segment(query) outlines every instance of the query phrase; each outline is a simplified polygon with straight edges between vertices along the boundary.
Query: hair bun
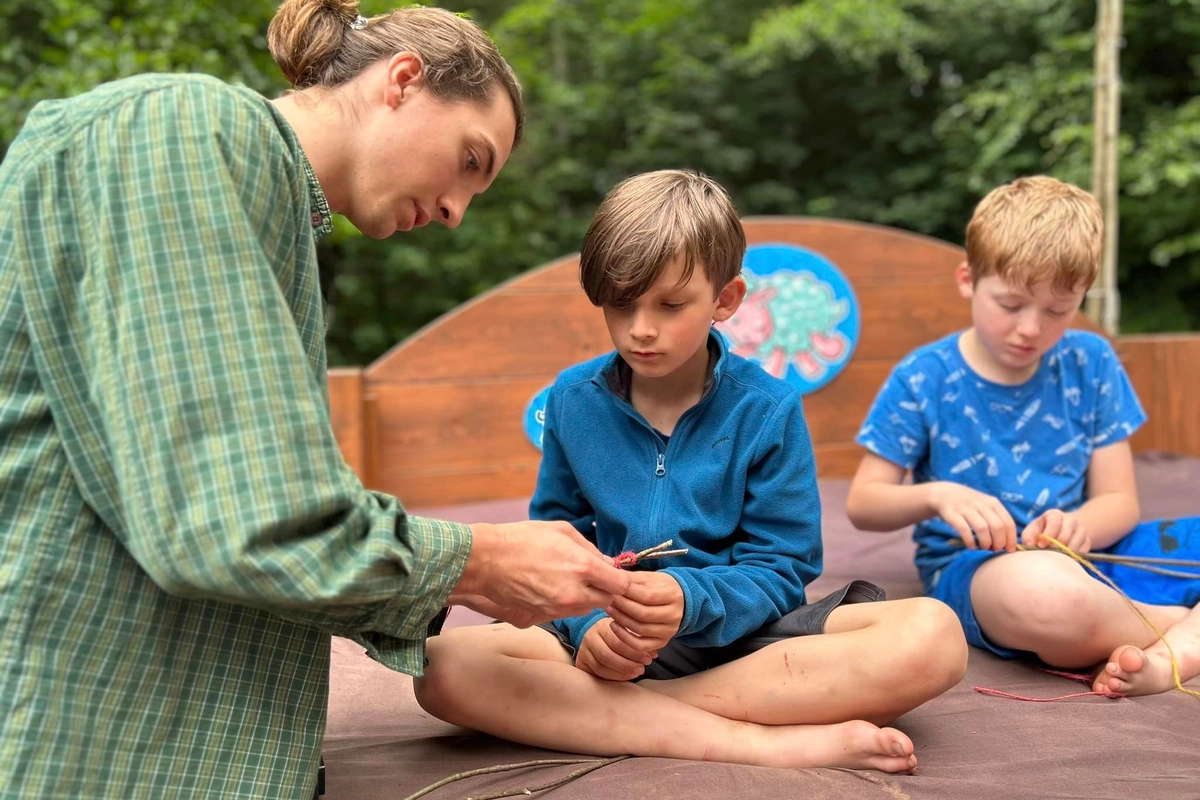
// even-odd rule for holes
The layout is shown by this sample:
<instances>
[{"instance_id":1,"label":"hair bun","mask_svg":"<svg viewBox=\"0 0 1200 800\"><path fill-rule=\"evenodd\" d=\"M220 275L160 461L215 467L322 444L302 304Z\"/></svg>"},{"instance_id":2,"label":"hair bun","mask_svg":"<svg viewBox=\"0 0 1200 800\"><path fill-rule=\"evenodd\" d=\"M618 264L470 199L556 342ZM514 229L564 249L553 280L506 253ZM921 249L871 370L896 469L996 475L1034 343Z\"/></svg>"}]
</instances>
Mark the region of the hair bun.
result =
<instances>
[{"instance_id":1,"label":"hair bun","mask_svg":"<svg viewBox=\"0 0 1200 800\"><path fill-rule=\"evenodd\" d=\"M268 45L272 56L289 82L297 88L302 89L320 83L320 76L328 65L336 58L349 25L358 15L358 0L286 0L277 11L268 28Z\"/></svg>"}]
</instances>

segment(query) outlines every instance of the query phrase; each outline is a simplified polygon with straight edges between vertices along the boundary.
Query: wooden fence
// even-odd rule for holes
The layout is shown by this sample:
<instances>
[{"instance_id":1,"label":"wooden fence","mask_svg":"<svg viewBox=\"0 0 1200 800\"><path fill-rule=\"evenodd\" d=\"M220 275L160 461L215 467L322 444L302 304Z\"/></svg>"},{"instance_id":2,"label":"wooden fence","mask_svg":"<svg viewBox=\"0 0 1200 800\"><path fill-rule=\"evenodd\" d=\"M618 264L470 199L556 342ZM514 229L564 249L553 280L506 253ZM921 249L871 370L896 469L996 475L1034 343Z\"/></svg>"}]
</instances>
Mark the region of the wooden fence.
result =
<instances>
[{"instance_id":1,"label":"wooden fence","mask_svg":"<svg viewBox=\"0 0 1200 800\"><path fill-rule=\"evenodd\" d=\"M566 366L612 349L600 311L590 305L577 283L577 257L571 256L524 274L467 303L425 327L366 368L330 370L331 419L344 456L369 487L397 495L410 507L426 507L527 496L532 490L541 454L524 431L524 416L531 399ZM807 218L764 218L745 221L749 243L795 245L833 262L854 289L861 319L861 335L851 360L833 380L804 399L820 475L841 478L852 474L863 452L852 440L880 386L895 362L916 346L969 325L969 304L959 296L951 274L964 257L961 247L881 226ZM1157 450L1200 457L1200 436L1190 398L1200 392L1200 378L1194 365L1200 362L1200 335L1123 336L1114 342L1151 420L1131 441L1137 451ZM1079 325L1096 331L1081 315Z\"/></svg>"}]
</instances>

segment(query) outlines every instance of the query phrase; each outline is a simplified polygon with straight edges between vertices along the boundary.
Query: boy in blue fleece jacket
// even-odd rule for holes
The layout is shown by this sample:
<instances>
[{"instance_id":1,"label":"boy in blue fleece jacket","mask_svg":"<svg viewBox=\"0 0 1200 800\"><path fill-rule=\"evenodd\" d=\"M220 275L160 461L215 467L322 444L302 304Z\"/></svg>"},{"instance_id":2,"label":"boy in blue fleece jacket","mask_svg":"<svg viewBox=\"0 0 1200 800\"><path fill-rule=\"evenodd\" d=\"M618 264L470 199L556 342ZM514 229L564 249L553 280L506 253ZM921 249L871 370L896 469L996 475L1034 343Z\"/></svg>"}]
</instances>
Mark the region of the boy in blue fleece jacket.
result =
<instances>
[{"instance_id":1,"label":"boy in blue fleece jacket","mask_svg":"<svg viewBox=\"0 0 1200 800\"><path fill-rule=\"evenodd\" d=\"M882 389L857 438L867 450L849 493L847 513L860 529L889 531L915 523L916 563L928 595L948 603L959 616L970 644L1005 658L1036 657L1053 666L1077 669L1103 663L1092 684L1095 691L1129 695L1158 693L1174 687L1171 644L1184 682L1200 674L1200 610L1200 580L1156 575L1121 565L1098 565L1167 636L1163 643L1127 601L1051 544L1052 539L1078 552L1096 551L1157 557L1194 558L1200 543L1200 518L1141 524L1129 438L1146 418L1117 355L1103 336L1067 329L1097 274L1103 240L1101 206L1084 190L1045 176L1018 179L993 190L978 204L966 232L967 261L955 273L960 292L972 304L972 327L922 347L899 363Z\"/></svg>"},{"instance_id":2,"label":"boy in blue fleece jacket","mask_svg":"<svg viewBox=\"0 0 1200 800\"><path fill-rule=\"evenodd\" d=\"M548 396L539 482L531 503L531 518L567 520L608 555L648 549L669 539L687 554L638 564L629 591L606 611L523 630L504 624L452 630L430 641L426 675L416 682L417 699L427 711L447 721L531 745L567 751L714 760L773 766L874 768L897 773L915 768L912 742L898 730L878 727L957 684L965 669L966 647L961 629L947 606L924 598L880 603L882 590L858 580L816 603L806 604L805 587L821 570L820 510L813 455L798 390L730 351L710 326L734 315L747 289L740 273L746 238L735 209L719 184L689 171L664 171L637 176L618 185L601 205L583 241L580 279L591 301L602 308L616 351L563 371Z\"/></svg>"}]
</instances>

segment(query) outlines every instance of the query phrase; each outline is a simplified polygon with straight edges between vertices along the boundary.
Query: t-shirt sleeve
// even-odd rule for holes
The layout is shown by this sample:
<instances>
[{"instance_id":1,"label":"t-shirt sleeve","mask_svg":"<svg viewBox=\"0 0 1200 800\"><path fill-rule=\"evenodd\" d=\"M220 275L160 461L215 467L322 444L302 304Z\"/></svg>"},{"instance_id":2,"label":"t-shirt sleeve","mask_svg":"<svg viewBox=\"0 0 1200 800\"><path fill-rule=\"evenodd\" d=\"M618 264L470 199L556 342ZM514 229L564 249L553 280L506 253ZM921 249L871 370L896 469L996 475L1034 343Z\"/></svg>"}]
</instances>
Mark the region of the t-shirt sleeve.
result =
<instances>
[{"instance_id":1,"label":"t-shirt sleeve","mask_svg":"<svg viewBox=\"0 0 1200 800\"><path fill-rule=\"evenodd\" d=\"M925 372L910 359L896 366L881 388L855 440L868 450L882 458L910 471L928 455L930 435L924 414L933 399L927 395L930 382Z\"/></svg>"},{"instance_id":2,"label":"t-shirt sleeve","mask_svg":"<svg viewBox=\"0 0 1200 800\"><path fill-rule=\"evenodd\" d=\"M1147 418L1129 378L1118 356L1107 341L1096 336L1092 357L1096 364L1096 370L1091 380L1095 404L1095 421L1091 441L1094 447L1105 447L1127 439L1145 423Z\"/></svg>"}]
</instances>

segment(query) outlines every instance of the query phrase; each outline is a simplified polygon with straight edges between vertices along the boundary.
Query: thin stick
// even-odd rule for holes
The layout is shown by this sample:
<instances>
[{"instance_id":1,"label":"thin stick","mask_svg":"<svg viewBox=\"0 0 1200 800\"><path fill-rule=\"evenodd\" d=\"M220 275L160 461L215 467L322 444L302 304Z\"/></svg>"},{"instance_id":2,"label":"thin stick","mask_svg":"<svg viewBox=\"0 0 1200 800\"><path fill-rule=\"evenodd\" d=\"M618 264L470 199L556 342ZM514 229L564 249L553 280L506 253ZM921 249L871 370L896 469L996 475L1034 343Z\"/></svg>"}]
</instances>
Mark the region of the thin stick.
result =
<instances>
[{"instance_id":1,"label":"thin stick","mask_svg":"<svg viewBox=\"0 0 1200 800\"><path fill-rule=\"evenodd\" d=\"M1154 566L1132 562L1121 561L1115 563L1131 569L1136 569L1161 575L1172 577L1196 580L1200 580L1200 572L1195 573L1175 570L1171 570ZM1087 554L1083 554L1085 559Z\"/></svg>"},{"instance_id":2,"label":"thin stick","mask_svg":"<svg viewBox=\"0 0 1200 800\"><path fill-rule=\"evenodd\" d=\"M564 777L535 787L503 792L468 797L467 800L496 800L500 798L519 796L528 796L535 793L549 790L573 781L605 766L632 757L626 755L600 760L576 770Z\"/></svg>"},{"instance_id":3,"label":"thin stick","mask_svg":"<svg viewBox=\"0 0 1200 800\"><path fill-rule=\"evenodd\" d=\"M685 555L689 552L687 548L667 550L673 543L673 539L669 539L660 544L637 553L630 551L623 552L614 557L614 563L619 569L635 565L639 561L679 555Z\"/></svg>"},{"instance_id":4,"label":"thin stick","mask_svg":"<svg viewBox=\"0 0 1200 800\"><path fill-rule=\"evenodd\" d=\"M1145 556L1135 556L1090 552L1081 554L1089 560L1128 564L1137 563L1170 566L1179 566L1200 568L1200 560L1174 559Z\"/></svg>"},{"instance_id":5,"label":"thin stick","mask_svg":"<svg viewBox=\"0 0 1200 800\"><path fill-rule=\"evenodd\" d=\"M1119 564L1173 577L1177 577L1193 579L1200 578L1200 574L1175 571L1152 569L1153 565L1190 567L1200 569L1200 561L1196 560L1162 558L1157 557L1113 554L1094 552L1074 554L1089 561ZM956 547L965 547L960 540L954 540L950 545ZM1033 547L1025 545L1018 545L1018 549L1036 551Z\"/></svg>"},{"instance_id":6,"label":"thin stick","mask_svg":"<svg viewBox=\"0 0 1200 800\"><path fill-rule=\"evenodd\" d=\"M650 557L654 557L654 554L659 553L670 547L673 543L673 539L669 539L660 544L637 553L636 555L639 560Z\"/></svg>"},{"instance_id":7,"label":"thin stick","mask_svg":"<svg viewBox=\"0 0 1200 800\"><path fill-rule=\"evenodd\" d=\"M554 782L541 786L504 793L469 798L469 800L487 800L518 795L526 795L556 787L609 764L632 757L627 755L604 759L584 758L554 759L544 759L491 766L457 773L428 786L408 796L404 800L416 800L451 783L477 776L543 766L550 766L584 764L588 766Z\"/></svg>"},{"instance_id":8,"label":"thin stick","mask_svg":"<svg viewBox=\"0 0 1200 800\"><path fill-rule=\"evenodd\" d=\"M662 558L679 555L685 555L690 551L686 548L681 549L670 550L652 553L644 556L640 555L638 556L638 560L649 560L657 558Z\"/></svg>"}]
</instances>

